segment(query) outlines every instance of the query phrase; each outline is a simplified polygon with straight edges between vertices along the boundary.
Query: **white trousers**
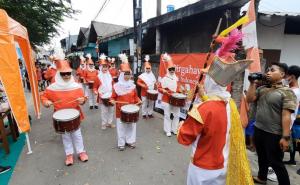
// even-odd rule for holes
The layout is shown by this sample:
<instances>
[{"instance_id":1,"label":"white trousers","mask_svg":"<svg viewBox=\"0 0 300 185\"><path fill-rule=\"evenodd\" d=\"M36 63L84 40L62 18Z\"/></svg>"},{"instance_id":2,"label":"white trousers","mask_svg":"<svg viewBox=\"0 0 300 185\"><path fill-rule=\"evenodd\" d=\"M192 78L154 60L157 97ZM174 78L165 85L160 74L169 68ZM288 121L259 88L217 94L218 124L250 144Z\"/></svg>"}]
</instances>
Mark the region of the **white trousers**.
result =
<instances>
[{"instance_id":1,"label":"white trousers","mask_svg":"<svg viewBox=\"0 0 300 185\"><path fill-rule=\"evenodd\" d=\"M95 95L95 92L94 94L93 89L87 89L89 102L89 106L97 106L98 105L97 102L97 95Z\"/></svg>"},{"instance_id":2,"label":"white trousers","mask_svg":"<svg viewBox=\"0 0 300 185\"><path fill-rule=\"evenodd\" d=\"M226 172L225 168L217 170L208 170L200 168L191 163L189 165L187 179L187 185L225 185L226 183Z\"/></svg>"},{"instance_id":3,"label":"white trousers","mask_svg":"<svg viewBox=\"0 0 300 185\"><path fill-rule=\"evenodd\" d=\"M179 121L180 107L173 106L168 103L164 103L164 131L167 133L172 132L177 133L177 129ZM172 112L173 114L173 120L170 119L170 116Z\"/></svg>"},{"instance_id":4,"label":"white trousers","mask_svg":"<svg viewBox=\"0 0 300 185\"><path fill-rule=\"evenodd\" d=\"M136 123L129 124L123 123L121 122L120 118L117 118L116 122L117 124L117 131L118 147L123 146L125 146L126 142L128 144L134 144L136 141Z\"/></svg>"},{"instance_id":5,"label":"white trousers","mask_svg":"<svg viewBox=\"0 0 300 185\"><path fill-rule=\"evenodd\" d=\"M81 135L81 130L79 127L79 129L73 132L70 132L62 134L62 139L64 147L65 153L67 155L73 154L74 152L74 147L75 147L77 155L78 154L82 152L85 152L84 148L82 134Z\"/></svg>"},{"instance_id":6,"label":"white trousers","mask_svg":"<svg viewBox=\"0 0 300 185\"><path fill-rule=\"evenodd\" d=\"M144 115L148 116L146 115L151 115L153 114L154 102L154 101L146 99L148 98L144 96L140 97L142 98L142 113L143 117Z\"/></svg>"},{"instance_id":7,"label":"white trousers","mask_svg":"<svg viewBox=\"0 0 300 185\"><path fill-rule=\"evenodd\" d=\"M100 104L101 112L102 126L106 125L107 124L112 124L113 120L114 112L114 106L106 106L102 103Z\"/></svg>"},{"instance_id":8,"label":"white trousers","mask_svg":"<svg viewBox=\"0 0 300 185\"><path fill-rule=\"evenodd\" d=\"M84 93L85 96L88 96L88 90L89 90L86 84L82 83L82 86Z\"/></svg>"}]
</instances>

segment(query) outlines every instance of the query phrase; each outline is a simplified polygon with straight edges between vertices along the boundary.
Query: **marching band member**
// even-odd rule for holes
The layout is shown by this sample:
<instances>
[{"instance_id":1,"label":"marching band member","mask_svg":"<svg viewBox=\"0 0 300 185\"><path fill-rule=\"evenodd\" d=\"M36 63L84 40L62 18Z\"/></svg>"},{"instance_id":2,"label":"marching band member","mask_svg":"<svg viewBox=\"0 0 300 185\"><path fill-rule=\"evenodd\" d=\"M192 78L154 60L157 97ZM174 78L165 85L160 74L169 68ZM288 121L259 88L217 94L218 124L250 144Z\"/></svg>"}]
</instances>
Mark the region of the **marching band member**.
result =
<instances>
[{"instance_id":1,"label":"marching band member","mask_svg":"<svg viewBox=\"0 0 300 185\"><path fill-rule=\"evenodd\" d=\"M98 71L95 68L94 63L91 58L88 58L87 64L88 64L84 74L85 80L88 83L92 82L93 84L96 80L98 75ZM87 89L88 94L89 104L90 109L94 109L92 108L98 109L97 101L96 96L94 93L93 88L88 88L90 89Z\"/></svg>"},{"instance_id":2,"label":"marching band member","mask_svg":"<svg viewBox=\"0 0 300 185\"><path fill-rule=\"evenodd\" d=\"M164 130L166 134L166 136L171 137L171 131L175 136L177 133L177 129L179 121L180 107L173 106L169 104L169 99L172 94L173 93L180 92L180 88L179 86L178 79L175 73L175 66L171 58L166 52L163 56L163 61L166 63L167 67L167 72L165 76L161 79L161 83L160 85L159 92L163 94L162 99L162 101L164 109ZM170 119L170 116L172 112L173 114L173 120Z\"/></svg>"},{"instance_id":3,"label":"marching band member","mask_svg":"<svg viewBox=\"0 0 300 185\"><path fill-rule=\"evenodd\" d=\"M153 118L153 111L154 101L152 100L148 100L147 97L147 90L153 90L155 87L156 79L152 71L151 70L151 65L149 61L150 59L149 55L146 55L145 58L144 69L145 71L138 77L137 84L138 85L141 87L141 91L142 105L142 114L144 119L146 119L148 115L149 118Z\"/></svg>"},{"instance_id":4,"label":"marching band member","mask_svg":"<svg viewBox=\"0 0 300 185\"><path fill-rule=\"evenodd\" d=\"M136 123L126 124L127 123L122 123L120 119L121 115L121 108L123 105L130 104L136 104L140 105L141 101L137 95L136 86L134 83L131 79L131 71L127 58L125 54L120 54L120 57L123 62L123 65L121 65L121 72L118 81L113 87L113 96L112 94L113 99L112 103L116 103L116 115L117 129L118 147L120 151L124 151L126 143L131 149L135 148L136 138Z\"/></svg>"},{"instance_id":5,"label":"marching band member","mask_svg":"<svg viewBox=\"0 0 300 185\"><path fill-rule=\"evenodd\" d=\"M101 99L110 99L112 95L112 89L113 81L111 76L108 70L108 64L106 60L105 62L105 56L104 54L100 56L100 64L101 66L99 74L94 86L95 95L96 94L98 94L100 104L102 123L102 128L104 131L107 127L114 128L116 127L113 123L114 106L104 104Z\"/></svg>"},{"instance_id":6,"label":"marching band member","mask_svg":"<svg viewBox=\"0 0 300 185\"><path fill-rule=\"evenodd\" d=\"M183 145L192 145L192 152L191 161L188 170L187 185L253 185L251 170L247 156L243 130L238 110L235 103L230 94L226 89L226 85L232 82L236 76L242 72L249 65L249 61L241 61L242 63L236 65L227 63L212 65L207 73L204 81L204 85L198 85L199 90L198 95L202 99L202 103L196 104L188 114L188 118L183 123L178 130L177 138L179 143ZM225 65L233 67L237 70L235 75L228 75L227 71L218 67Z\"/></svg>"},{"instance_id":7,"label":"marching band member","mask_svg":"<svg viewBox=\"0 0 300 185\"><path fill-rule=\"evenodd\" d=\"M78 81L81 82L85 95L87 95L86 88L87 88L85 83L84 80L86 68L85 58L82 56L80 56L80 65L76 71L76 74L78 78Z\"/></svg>"},{"instance_id":8,"label":"marching band member","mask_svg":"<svg viewBox=\"0 0 300 185\"><path fill-rule=\"evenodd\" d=\"M44 74L44 78L51 83L53 83L55 79L54 77L55 77L57 69L56 68L56 63L57 59L56 57L51 55L49 58L51 63L50 67L46 70Z\"/></svg>"},{"instance_id":9,"label":"marching band member","mask_svg":"<svg viewBox=\"0 0 300 185\"><path fill-rule=\"evenodd\" d=\"M109 71L115 83L116 82L117 82L119 74L119 73L115 66L115 58L111 58L111 60L109 64L110 66Z\"/></svg>"},{"instance_id":10,"label":"marching band member","mask_svg":"<svg viewBox=\"0 0 300 185\"><path fill-rule=\"evenodd\" d=\"M80 111L80 117L82 122L84 117L81 109L79 105L83 105L85 103L85 99L84 95L83 90L80 84L76 83L72 75L71 74L72 70L70 67L68 61L62 60L57 62L58 71L55 76L55 82L48 86L45 91L41 98L44 106L48 108L52 105L54 106L54 112L61 109L72 108L76 109ZM84 162L88 161L88 156L84 148L82 135L80 128L75 131L71 132L67 132L62 134L62 139L66 156L65 165L69 166L73 164L73 158L74 148L75 148L80 160Z\"/></svg>"}]
</instances>

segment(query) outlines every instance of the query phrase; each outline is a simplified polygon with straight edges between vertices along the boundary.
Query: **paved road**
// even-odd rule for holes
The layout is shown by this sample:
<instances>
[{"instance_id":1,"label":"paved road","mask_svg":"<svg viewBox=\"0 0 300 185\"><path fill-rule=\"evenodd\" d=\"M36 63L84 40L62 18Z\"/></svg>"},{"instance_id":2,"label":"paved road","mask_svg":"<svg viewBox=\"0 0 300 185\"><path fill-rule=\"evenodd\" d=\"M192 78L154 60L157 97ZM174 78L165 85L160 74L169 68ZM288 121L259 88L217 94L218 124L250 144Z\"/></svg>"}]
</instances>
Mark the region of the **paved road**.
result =
<instances>
[{"instance_id":1,"label":"paved road","mask_svg":"<svg viewBox=\"0 0 300 185\"><path fill-rule=\"evenodd\" d=\"M74 166L68 167L64 166L64 153L60 135L54 133L51 120L52 110L42 108L43 115L40 120L33 119L32 131L30 137L34 154L26 155L27 150L25 146L16 167L14 174L10 182L11 185L23 185L27 184L36 185L162 185L166 184L171 185L184 185L186 180L186 171L189 160L190 148L179 145L176 140L176 137L167 138L162 131L162 115L156 114L154 119L144 121L141 119L137 126L137 149L127 149L122 152L118 151L116 147L116 129L101 130L100 121L100 110L89 110L86 104L84 110L86 117L82 125L82 130L86 149L89 155L89 161L86 163L79 162L76 158ZM295 171L298 167L288 167L291 177L293 185L300 185L300 176L295 173ZM257 171L257 160L254 153L248 153L254 172ZM32 114L32 105L29 108Z\"/></svg>"}]
</instances>

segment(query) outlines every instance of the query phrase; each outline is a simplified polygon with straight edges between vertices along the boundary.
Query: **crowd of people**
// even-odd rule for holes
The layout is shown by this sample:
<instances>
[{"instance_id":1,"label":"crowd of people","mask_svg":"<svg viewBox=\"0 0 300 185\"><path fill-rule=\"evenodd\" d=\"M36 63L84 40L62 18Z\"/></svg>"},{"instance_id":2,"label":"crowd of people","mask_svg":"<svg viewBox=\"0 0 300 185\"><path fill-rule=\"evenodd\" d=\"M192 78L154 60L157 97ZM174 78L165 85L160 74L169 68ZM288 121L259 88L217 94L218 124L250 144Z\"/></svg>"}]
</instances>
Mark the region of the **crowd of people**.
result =
<instances>
[{"instance_id":1,"label":"crowd of people","mask_svg":"<svg viewBox=\"0 0 300 185\"><path fill-rule=\"evenodd\" d=\"M205 77L203 85L197 85L198 91L196 95L199 100L189 112L186 120L179 121L180 106L174 105L170 100L175 93L186 94L184 90L180 88L178 78L175 73L175 66L169 54L164 54L162 59L166 67L166 74L158 81L153 73L149 55L144 58L143 73L139 75L135 84L127 57L124 53L119 55L121 63L119 69L116 68L116 59L107 57L103 53L99 59L99 69L95 69L95 63L89 54L80 58L80 65L75 72L70 66L70 62L61 56L50 56L51 65L47 66L40 63L36 63L37 80L41 91L41 99L44 106L48 108L53 107L54 113L53 117L57 116L57 123L68 122L65 117L72 119L72 128L54 128L57 132L61 133L65 156L65 165L70 166L74 164L74 152L83 163L89 160L84 145L80 124L84 119L84 114L80 106L88 102L90 109L100 109L101 117L101 129L116 128L117 144L119 151L123 151L127 147L132 149L136 148L136 128L137 120L135 114L141 108L142 118L145 120L154 118L153 109L155 100L148 96L149 92L161 93L164 110L163 130L168 138L176 134L178 142L183 145L192 145L191 161L188 170L187 185L221 184L266 184L267 179L278 181L280 185L289 185L290 181L285 165L296 165L295 154L299 150L300 128L299 104L300 100L300 89L298 83L298 79L300 75L300 67L295 65L289 67L284 63L273 63L264 74L249 78L250 84L249 88L246 92L246 98L250 105L249 125L246 129L246 135L250 135L250 143L246 148L257 152L259 169L258 175L252 177L251 170L246 151L245 137L237 108L226 87L234 80L235 75L227 75L225 71L211 64L208 69L202 69ZM283 161L284 152L290 152L290 161ZM224 65L230 65L217 58L212 63L220 62ZM10 167L1 167L1 173L7 171ZM137 90L137 85L141 88L140 99ZM26 85L26 73L20 71L25 78L24 82ZM231 61L231 63L239 63L239 61ZM5 90L0 88L0 92ZM300 169L296 172L300 174Z\"/></svg>"}]
</instances>

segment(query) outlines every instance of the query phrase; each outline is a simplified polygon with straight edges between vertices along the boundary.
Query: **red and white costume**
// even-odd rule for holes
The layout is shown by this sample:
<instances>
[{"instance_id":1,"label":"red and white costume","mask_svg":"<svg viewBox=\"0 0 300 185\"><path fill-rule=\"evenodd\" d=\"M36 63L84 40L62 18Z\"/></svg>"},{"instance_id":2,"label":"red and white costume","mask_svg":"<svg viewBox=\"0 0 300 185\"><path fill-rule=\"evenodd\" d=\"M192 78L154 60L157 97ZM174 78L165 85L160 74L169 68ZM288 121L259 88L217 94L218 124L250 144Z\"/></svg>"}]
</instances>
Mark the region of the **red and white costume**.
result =
<instances>
[{"instance_id":1,"label":"red and white costume","mask_svg":"<svg viewBox=\"0 0 300 185\"><path fill-rule=\"evenodd\" d=\"M84 97L82 86L76 82L72 76L69 82L65 82L58 72L55 76L55 82L46 88L45 92L41 95L41 99L44 105L48 101L52 102L54 106L54 112L61 109L72 108L76 109L80 111L80 117L82 121L84 117L83 114L78 102L73 100ZM80 128L74 132L66 133L62 134L62 139L64 147L65 152L66 156L74 154L74 146L77 153L78 154L85 152L84 146L83 144L83 140Z\"/></svg>"},{"instance_id":2,"label":"red and white costume","mask_svg":"<svg viewBox=\"0 0 300 185\"><path fill-rule=\"evenodd\" d=\"M150 59L146 57L145 59L146 61L144 65L145 71L145 72L140 75L139 76L137 82L137 86L138 84L141 88L141 98L143 103L142 104L142 115L145 116L151 115L153 114L154 102L155 101L147 99L147 90L154 90L156 82L156 79L152 71L148 72L146 72L146 68L150 68L151 70L151 64L147 61ZM147 56L149 57L148 54Z\"/></svg>"},{"instance_id":3,"label":"red and white costume","mask_svg":"<svg viewBox=\"0 0 300 185\"><path fill-rule=\"evenodd\" d=\"M95 82L98 77L97 77L98 75L98 71L94 68L96 67L90 67L90 64L94 64L92 60L90 59L88 59L88 63L87 68L85 71L84 76L86 82L90 82L91 81ZM97 106L97 97L94 92L93 89L87 89L89 101L89 105L90 107L93 106Z\"/></svg>"},{"instance_id":4,"label":"red and white costume","mask_svg":"<svg viewBox=\"0 0 300 185\"><path fill-rule=\"evenodd\" d=\"M162 102L164 109L164 130L167 135L167 136L171 136L171 132L172 132L177 135L177 130L179 121L180 107L173 106L169 104L169 99L172 93L179 92L180 92L180 88L179 86L178 79L175 73L171 75L168 70L167 73L161 80L159 88L158 87L159 92L163 94L162 98ZM174 67L175 67L169 55L167 58L166 56L165 62L167 62L168 69ZM173 120L170 119L170 116L172 112L173 114ZM164 94L163 89L167 91Z\"/></svg>"},{"instance_id":5,"label":"red and white costume","mask_svg":"<svg viewBox=\"0 0 300 185\"><path fill-rule=\"evenodd\" d=\"M115 67L115 58L112 58L109 64L110 64L110 66L109 71L114 81L116 82L117 78L118 80L119 73L117 69Z\"/></svg>"},{"instance_id":6,"label":"red and white costume","mask_svg":"<svg viewBox=\"0 0 300 185\"><path fill-rule=\"evenodd\" d=\"M50 82L51 84L55 82L55 76L57 71L55 63L55 60L54 63L48 68L44 74L44 78Z\"/></svg>"},{"instance_id":7,"label":"red and white costume","mask_svg":"<svg viewBox=\"0 0 300 185\"><path fill-rule=\"evenodd\" d=\"M87 69L84 57L82 56L80 56L80 65L76 71L76 76L77 74L78 80L79 82L84 81L81 83L85 94L86 96L87 94L86 88L87 89L85 82L84 84L85 73L86 69Z\"/></svg>"},{"instance_id":8,"label":"red and white costume","mask_svg":"<svg viewBox=\"0 0 300 185\"><path fill-rule=\"evenodd\" d=\"M108 126L110 127L113 126L112 121L113 123L114 107L115 106L107 106L102 103L101 98L111 98L113 90L113 81L111 76L108 70L104 72L104 71L101 67L101 70L95 83L94 89L95 93L97 93L98 94L101 111L102 125L102 129L105 129L107 125ZM108 65L105 60L101 60L101 65Z\"/></svg>"},{"instance_id":9,"label":"red and white costume","mask_svg":"<svg viewBox=\"0 0 300 185\"><path fill-rule=\"evenodd\" d=\"M222 87L216 88L216 84L207 74L205 81L205 88L209 96L213 96L218 97L211 100L209 100L202 103L195 109L194 109L189 113L190 115L180 128L178 131L178 143L185 145L192 145L191 163L189 164L187 185L207 185L211 184L218 185L226 185L226 175L229 152L229 132L231 123L230 116L230 106L228 102L230 98L230 94L226 91L226 87ZM199 115L198 117L194 115Z\"/></svg>"},{"instance_id":10,"label":"red and white costume","mask_svg":"<svg viewBox=\"0 0 300 185\"><path fill-rule=\"evenodd\" d=\"M122 123L120 119L121 115L121 107L129 103L130 104L135 104L139 102L140 102L140 100L137 94L136 87L136 86L132 80L125 81L124 76L124 71L130 71L130 69L128 65L126 66L128 67L122 67L122 72L120 74L118 81L113 87L113 93L112 98L116 101L123 102L127 102L126 104L124 103L116 103L116 117L117 129L118 147L124 147L126 143L132 145L134 145L136 141L136 123L126 124L127 123Z\"/></svg>"}]
</instances>

